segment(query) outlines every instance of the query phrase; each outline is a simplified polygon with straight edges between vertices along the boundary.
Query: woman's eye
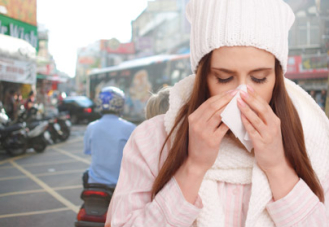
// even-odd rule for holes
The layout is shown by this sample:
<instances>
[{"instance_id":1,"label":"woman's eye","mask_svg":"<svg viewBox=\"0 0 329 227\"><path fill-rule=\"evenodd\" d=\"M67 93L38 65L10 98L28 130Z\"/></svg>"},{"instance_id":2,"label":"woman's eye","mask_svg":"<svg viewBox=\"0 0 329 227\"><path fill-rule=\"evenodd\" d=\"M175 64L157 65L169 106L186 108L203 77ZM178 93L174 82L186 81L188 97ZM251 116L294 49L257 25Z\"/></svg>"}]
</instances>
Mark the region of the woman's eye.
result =
<instances>
[{"instance_id":1,"label":"woman's eye","mask_svg":"<svg viewBox=\"0 0 329 227\"><path fill-rule=\"evenodd\" d=\"M261 79L253 77L251 77L253 82L261 84L266 82L267 78L268 77L265 77Z\"/></svg>"},{"instance_id":2,"label":"woman's eye","mask_svg":"<svg viewBox=\"0 0 329 227\"><path fill-rule=\"evenodd\" d=\"M219 83L226 83L230 82L233 78L233 77L226 78L224 79L217 77L216 77Z\"/></svg>"}]
</instances>

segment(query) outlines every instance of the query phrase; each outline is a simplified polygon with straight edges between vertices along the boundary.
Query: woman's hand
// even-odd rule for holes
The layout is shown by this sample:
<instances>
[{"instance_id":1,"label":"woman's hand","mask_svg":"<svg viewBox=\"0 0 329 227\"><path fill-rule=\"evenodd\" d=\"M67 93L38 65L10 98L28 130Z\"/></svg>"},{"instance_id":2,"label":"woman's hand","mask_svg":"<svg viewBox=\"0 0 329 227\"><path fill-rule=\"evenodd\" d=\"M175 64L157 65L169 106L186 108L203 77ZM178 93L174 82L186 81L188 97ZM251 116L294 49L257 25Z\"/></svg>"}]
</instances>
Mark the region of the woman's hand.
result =
<instances>
[{"instance_id":1,"label":"woman's hand","mask_svg":"<svg viewBox=\"0 0 329 227\"><path fill-rule=\"evenodd\" d=\"M299 179L295 171L291 166L285 156L281 131L281 122L269 105L269 104L258 95L248 86L248 93L241 91L241 96L243 100L238 99L238 105L241 111L241 115L242 121L253 143L255 156L258 166L264 171L268 178L274 199L277 200L284 197L289 193L299 180Z\"/></svg>"},{"instance_id":2,"label":"woman's hand","mask_svg":"<svg viewBox=\"0 0 329 227\"><path fill-rule=\"evenodd\" d=\"M204 174L214 163L217 157L219 151L219 147L222 139L228 130L227 126L221 122L221 117L220 115L226 106L232 99L237 92L235 89L224 94L214 96L205 101L203 104L188 117L189 127L189 134L188 155L187 162L196 169L193 169Z\"/></svg>"},{"instance_id":3,"label":"woman's hand","mask_svg":"<svg viewBox=\"0 0 329 227\"><path fill-rule=\"evenodd\" d=\"M241 111L241 115L242 121L252 141L254 148L255 155L257 162L258 166L265 172L271 171L281 165L285 162L285 157L282 139L281 128L281 121L275 114L267 102L258 95L248 86L248 93L241 91L240 93L242 100L238 98L238 106Z\"/></svg>"},{"instance_id":4,"label":"woman's hand","mask_svg":"<svg viewBox=\"0 0 329 227\"><path fill-rule=\"evenodd\" d=\"M221 123L221 113L225 107L231 100L238 91L230 91L223 95L223 94L211 97L207 100L196 110L188 117L189 129L189 134L188 155L187 159L178 170L175 175L175 178L186 200L191 204L195 204L202 181L206 171L212 167L217 157L219 150L219 146L222 139L228 130L228 128L225 124Z\"/></svg>"}]
</instances>

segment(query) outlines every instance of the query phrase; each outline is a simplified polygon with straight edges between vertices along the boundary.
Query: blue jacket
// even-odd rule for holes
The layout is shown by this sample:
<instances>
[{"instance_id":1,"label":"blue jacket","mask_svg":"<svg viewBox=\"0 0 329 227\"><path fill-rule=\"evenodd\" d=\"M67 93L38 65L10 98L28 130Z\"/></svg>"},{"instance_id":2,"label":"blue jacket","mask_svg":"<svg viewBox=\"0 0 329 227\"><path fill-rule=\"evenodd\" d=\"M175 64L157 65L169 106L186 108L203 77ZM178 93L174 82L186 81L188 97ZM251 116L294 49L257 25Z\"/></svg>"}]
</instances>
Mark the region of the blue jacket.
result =
<instances>
[{"instance_id":1,"label":"blue jacket","mask_svg":"<svg viewBox=\"0 0 329 227\"><path fill-rule=\"evenodd\" d=\"M88 183L98 183L111 185L112 184L116 184L118 179L124 147L132 132L136 126L129 122L122 119L115 115L110 114L102 115L102 118L96 121L90 123L87 127L84 138L84 153L92 156L92 161L89 170L89 178Z\"/></svg>"}]
</instances>

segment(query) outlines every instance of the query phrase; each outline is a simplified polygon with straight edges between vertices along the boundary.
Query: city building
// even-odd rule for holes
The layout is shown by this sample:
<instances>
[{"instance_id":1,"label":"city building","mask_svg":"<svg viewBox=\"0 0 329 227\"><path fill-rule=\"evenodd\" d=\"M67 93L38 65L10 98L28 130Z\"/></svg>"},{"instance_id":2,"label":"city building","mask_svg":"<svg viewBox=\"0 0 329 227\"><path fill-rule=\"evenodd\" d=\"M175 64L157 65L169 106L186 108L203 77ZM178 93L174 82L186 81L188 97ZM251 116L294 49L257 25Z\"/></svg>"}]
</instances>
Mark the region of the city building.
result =
<instances>
[{"instance_id":1,"label":"city building","mask_svg":"<svg viewBox=\"0 0 329 227\"><path fill-rule=\"evenodd\" d=\"M132 59L135 57L135 46L133 42L125 43L120 43L118 39L113 38L108 40L99 40L83 48L80 48L77 53L76 74L75 78L76 82L77 92L84 95L88 93L87 78L90 73L92 69L99 68L104 68L117 65L124 61Z\"/></svg>"},{"instance_id":2,"label":"city building","mask_svg":"<svg viewBox=\"0 0 329 227\"><path fill-rule=\"evenodd\" d=\"M162 54L182 54L189 53L189 40L190 26L185 16L185 7L188 1L189 0L157 0L155 1L149 1L147 7L132 23L132 42L134 42L136 47L136 58Z\"/></svg>"},{"instance_id":3,"label":"city building","mask_svg":"<svg viewBox=\"0 0 329 227\"><path fill-rule=\"evenodd\" d=\"M324 109L324 96L328 89L328 64L329 36L329 15L325 8L329 8L326 2L327 6L319 0L285 0L291 6L295 13L296 19L291 29L289 36L289 52L288 69L286 77L294 81L311 94L318 104ZM321 9L322 13L320 14Z\"/></svg>"},{"instance_id":4,"label":"city building","mask_svg":"<svg viewBox=\"0 0 329 227\"><path fill-rule=\"evenodd\" d=\"M25 99L30 91L35 89L36 77L36 51L38 46L36 13L36 0L27 1L15 0L0 0L0 40L1 44L0 49L0 101L5 102L9 94L13 92L21 94ZM20 10L17 10L17 5L20 5Z\"/></svg>"}]
</instances>

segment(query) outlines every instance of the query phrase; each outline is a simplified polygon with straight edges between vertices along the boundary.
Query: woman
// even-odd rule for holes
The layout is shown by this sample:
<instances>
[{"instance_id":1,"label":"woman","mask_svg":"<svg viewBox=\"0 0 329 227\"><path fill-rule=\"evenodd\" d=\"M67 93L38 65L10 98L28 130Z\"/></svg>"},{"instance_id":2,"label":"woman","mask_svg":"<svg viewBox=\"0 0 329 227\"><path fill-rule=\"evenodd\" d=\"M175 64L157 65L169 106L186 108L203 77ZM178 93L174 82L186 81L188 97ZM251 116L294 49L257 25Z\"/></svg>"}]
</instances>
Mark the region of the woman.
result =
<instances>
[{"instance_id":1,"label":"woman","mask_svg":"<svg viewBox=\"0 0 329 227\"><path fill-rule=\"evenodd\" d=\"M277 226L327 226L329 186L329 123L326 116L306 92L283 76L287 69L288 32L294 20L293 13L287 4L280 0L191 0L187 7L187 15L191 25L191 65L196 74L188 77L176 84L170 91L170 105L168 113L153 118L143 123L136 129L125 147L118 185L108 213L107 226L163 226L248 226L252 227ZM241 120L254 149L250 153L233 135L222 121L221 114L229 103L239 94L237 106L241 112L241 119L232 119L237 122ZM247 85L247 92L235 90L239 85Z\"/></svg>"}]
</instances>

